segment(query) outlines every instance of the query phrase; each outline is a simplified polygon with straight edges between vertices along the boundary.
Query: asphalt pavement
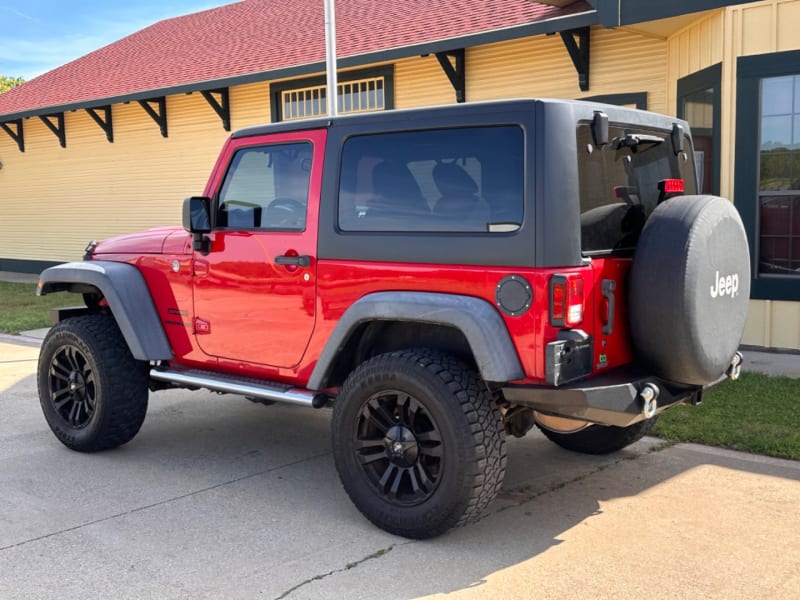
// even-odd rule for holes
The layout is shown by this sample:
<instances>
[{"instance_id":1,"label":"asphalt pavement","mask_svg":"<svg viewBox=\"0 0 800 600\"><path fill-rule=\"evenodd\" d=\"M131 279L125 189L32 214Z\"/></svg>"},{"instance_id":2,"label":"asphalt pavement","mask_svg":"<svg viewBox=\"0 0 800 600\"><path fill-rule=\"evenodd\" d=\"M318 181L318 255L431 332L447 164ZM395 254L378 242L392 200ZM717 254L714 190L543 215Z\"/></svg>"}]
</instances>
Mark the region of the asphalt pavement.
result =
<instances>
[{"instance_id":1,"label":"asphalt pavement","mask_svg":"<svg viewBox=\"0 0 800 600\"><path fill-rule=\"evenodd\" d=\"M426 542L404 540L376 529L357 512L340 486L330 452L329 411L277 405L266 407L233 397L178 390L151 394L147 419L138 437L120 449L91 455L69 452L49 431L38 406L35 376L37 344L0 342L0 598L274 598L306 599L479 598L800 598L800 463L683 444L668 446L650 437L611 457L591 457L564 452L536 433L509 441L509 465L504 489L481 522Z\"/></svg>"}]
</instances>

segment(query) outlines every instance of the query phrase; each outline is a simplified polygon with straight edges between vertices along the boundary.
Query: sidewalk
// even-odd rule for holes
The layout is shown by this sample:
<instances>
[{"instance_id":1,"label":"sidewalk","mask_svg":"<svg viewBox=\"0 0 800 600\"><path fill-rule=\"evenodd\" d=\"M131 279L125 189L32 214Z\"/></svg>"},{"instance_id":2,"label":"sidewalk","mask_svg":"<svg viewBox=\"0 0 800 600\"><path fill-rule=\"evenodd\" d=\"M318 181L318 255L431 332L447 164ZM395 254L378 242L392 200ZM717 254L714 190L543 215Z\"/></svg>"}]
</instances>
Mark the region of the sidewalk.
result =
<instances>
[{"instance_id":1,"label":"sidewalk","mask_svg":"<svg viewBox=\"0 0 800 600\"><path fill-rule=\"evenodd\" d=\"M0 281L4 282L19 283L29 283L36 284L39 278L38 274L24 273L20 273L5 271L0 271Z\"/></svg>"},{"instance_id":2,"label":"sidewalk","mask_svg":"<svg viewBox=\"0 0 800 600\"><path fill-rule=\"evenodd\" d=\"M766 352L750 350L743 350L744 359L743 370L753 372L758 372L773 376L785 376L795 378L800 378L800 354L772 352Z\"/></svg>"}]
</instances>

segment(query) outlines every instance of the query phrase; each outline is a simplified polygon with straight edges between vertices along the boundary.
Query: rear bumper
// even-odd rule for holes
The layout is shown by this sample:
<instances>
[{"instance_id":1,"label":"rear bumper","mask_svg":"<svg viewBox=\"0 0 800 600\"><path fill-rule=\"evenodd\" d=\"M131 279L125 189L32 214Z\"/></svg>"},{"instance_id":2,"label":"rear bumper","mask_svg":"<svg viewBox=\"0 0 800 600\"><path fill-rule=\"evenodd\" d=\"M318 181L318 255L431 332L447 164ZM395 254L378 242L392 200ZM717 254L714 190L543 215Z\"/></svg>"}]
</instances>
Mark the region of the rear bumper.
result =
<instances>
[{"instance_id":1,"label":"rear bumper","mask_svg":"<svg viewBox=\"0 0 800 600\"><path fill-rule=\"evenodd\" d=\"M509 385L502 388L505 399L512 403L532 408L542 413L606 425L626 427L651 417L675 405L682 403L698 404L701 400L703 391L710 388L728 378L737 379L743 358L737 353L726 373L717 380L704 386L690 386L667 381L647 374L633 367L624 367L598 377L557 387L547 386Z\"/></svg>"}]
</instances>

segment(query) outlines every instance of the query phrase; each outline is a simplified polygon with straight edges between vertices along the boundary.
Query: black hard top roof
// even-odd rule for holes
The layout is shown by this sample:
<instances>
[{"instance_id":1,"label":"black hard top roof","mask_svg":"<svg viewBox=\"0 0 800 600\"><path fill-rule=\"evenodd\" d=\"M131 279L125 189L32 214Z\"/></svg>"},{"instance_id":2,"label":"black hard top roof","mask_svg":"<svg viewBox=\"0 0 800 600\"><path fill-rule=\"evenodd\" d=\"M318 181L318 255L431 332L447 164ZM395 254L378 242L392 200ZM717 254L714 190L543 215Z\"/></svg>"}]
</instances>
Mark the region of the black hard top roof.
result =
<instances>
[{"instance_id":1,"label":"black hard top roof","mask_svg":"<svg viewBox=\"0 0 800 600\"><path fill-rule=\"evenodd\" d=\"M559 105L568 110L572 110L582 118L591 118L593 111L600 110L607 113L611 121L617 121L640 125L647 125L669 129L674 122L685 123L673 116L668 116L641 110L591 101L545 98L521 98L442 105L418 108L398 109L283 122L252 126L235 131L232 135L233 139L285 132L294 132L334 127L338 125L353 127L402 122L410 125L416 120L425 120L451 118L467 118L489 113L510 112L532 112L537 105Z\"/></svg>"}]
</instances>

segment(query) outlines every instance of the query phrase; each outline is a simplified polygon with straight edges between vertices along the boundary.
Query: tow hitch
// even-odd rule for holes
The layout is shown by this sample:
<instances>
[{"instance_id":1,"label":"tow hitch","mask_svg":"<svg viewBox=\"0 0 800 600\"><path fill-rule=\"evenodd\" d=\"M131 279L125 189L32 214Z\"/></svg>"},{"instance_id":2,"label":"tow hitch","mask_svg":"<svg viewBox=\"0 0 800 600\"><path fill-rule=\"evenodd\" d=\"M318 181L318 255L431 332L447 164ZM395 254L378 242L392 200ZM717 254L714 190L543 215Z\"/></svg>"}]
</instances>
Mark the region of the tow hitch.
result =
<instances>
[{"instance_id":1,"label":"tow hitch","mask_svg":"<svg viewBox=\"0 0 800 600\"><path fill-rule=\"evenodd\" d=\"M726 371L726 375L729 379L733 380L737 380L741 373L741 369L743 362L743 356L741 352L737 351L734 356L732 360L730 365Z\"/></svg>"}]
</instances>

